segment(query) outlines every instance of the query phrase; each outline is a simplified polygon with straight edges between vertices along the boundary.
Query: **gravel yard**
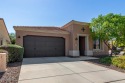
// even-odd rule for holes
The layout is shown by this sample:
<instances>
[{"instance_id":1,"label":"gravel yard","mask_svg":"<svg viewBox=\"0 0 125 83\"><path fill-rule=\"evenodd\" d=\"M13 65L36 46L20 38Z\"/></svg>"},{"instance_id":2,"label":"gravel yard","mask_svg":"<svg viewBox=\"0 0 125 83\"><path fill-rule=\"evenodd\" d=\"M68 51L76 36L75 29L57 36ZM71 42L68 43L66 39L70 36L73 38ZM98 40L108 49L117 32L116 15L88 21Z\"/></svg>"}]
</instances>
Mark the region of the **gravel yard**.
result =
<instances>
[{"instance_id":1,"label":"gravel yard","mask_svg":"<svg viewBox=\"0 0 125 83\"><path fill-rule=\"evenodd\" d=\"M22 62L16 62L14 63L9 63L7 67L7 71L4 73L0 73L0 83L18 83L18 80L21 66Z\"/></svg>"}]
</instances>

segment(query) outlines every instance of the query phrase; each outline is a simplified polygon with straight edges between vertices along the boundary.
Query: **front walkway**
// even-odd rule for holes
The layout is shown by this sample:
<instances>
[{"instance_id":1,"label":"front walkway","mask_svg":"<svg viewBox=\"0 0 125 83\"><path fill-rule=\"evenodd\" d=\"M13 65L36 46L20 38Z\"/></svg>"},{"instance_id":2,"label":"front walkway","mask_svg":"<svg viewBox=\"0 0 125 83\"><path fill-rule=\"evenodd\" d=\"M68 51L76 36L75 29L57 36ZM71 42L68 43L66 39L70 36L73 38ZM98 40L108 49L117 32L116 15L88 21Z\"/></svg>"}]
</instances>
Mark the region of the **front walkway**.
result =
<instances>
[{"instance_id":1,"label":"front walkway","mask_svg":"<svg viewBox=\"0 0 125 83\"><path fill-rule=\"evenodd\" d=\"M87 62L84 60L91 59L95 59L97 58L87 57L74 58L64 57L47 57L45 58L26 58L24 59L22 64L21 71L19 79L19 83L125 83L125 74L120 72L119 72L106 68L96 65Z\"/></svg>"}]
</instances>

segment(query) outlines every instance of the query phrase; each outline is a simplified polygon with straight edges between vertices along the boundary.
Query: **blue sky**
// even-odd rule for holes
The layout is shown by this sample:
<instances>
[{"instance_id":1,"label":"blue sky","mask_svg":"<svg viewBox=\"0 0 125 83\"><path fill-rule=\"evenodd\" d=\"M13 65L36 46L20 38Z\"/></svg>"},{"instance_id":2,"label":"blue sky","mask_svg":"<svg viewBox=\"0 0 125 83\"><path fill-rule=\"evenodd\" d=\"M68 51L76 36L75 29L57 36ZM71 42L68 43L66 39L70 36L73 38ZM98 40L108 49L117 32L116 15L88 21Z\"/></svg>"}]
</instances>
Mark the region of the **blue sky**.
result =
<instances>
[{"instance_id":1,"label":"blue sky","mask_svg":"<svg viewBox=\"0 0 125 83\"><path fill-rule=\"evenodd\" d=\"M50 26L62 26L68 22L72 20L74 20L86 22L91 22L91 19L98 16L99 14L103 14L104 15L108 13L115 13L125 15L125 1L123 0L1 0L0 3L0 18L4 18L6 25L8 29L9 33L14 32L13 26Z\"/></svg>"}]
</instances>

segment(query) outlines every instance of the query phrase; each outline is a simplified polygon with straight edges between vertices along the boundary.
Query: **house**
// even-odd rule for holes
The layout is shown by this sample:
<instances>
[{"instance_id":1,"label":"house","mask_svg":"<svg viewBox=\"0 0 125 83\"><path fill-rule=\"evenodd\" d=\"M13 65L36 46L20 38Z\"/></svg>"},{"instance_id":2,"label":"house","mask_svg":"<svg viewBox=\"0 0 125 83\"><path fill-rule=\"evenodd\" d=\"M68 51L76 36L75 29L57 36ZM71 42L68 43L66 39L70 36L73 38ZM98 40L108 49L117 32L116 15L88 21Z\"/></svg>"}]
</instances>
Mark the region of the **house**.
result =
<instances>
[{"instance_id":1,"label":"house","mask_svg":"<svg viewBox=\"0 0 125 83\"><path fill-rule=\"evenodd\" d=\"M81 56L92 56L103 55L107 55L108 53L108 49L106 45L102 42L98 40L92 40L90 33L89 23L81 22L73 20L61 27L45 26L14 26L14 28L16 32L16 44L20 45L24 47L24 57L35 57L52 56L74 56L72 57Z\"/></svg>"},{"instance_id":2,"label":"house","mask_svg":"<svg viewBox=\"0 0 125 83\"><path fill-rule=\"evenodd\" d=\"M11 42L9 37L9 33L8 32L4 21L3 18L0 18L0 45L4 45L12 43Z\"/></svg>"}]
</instances>

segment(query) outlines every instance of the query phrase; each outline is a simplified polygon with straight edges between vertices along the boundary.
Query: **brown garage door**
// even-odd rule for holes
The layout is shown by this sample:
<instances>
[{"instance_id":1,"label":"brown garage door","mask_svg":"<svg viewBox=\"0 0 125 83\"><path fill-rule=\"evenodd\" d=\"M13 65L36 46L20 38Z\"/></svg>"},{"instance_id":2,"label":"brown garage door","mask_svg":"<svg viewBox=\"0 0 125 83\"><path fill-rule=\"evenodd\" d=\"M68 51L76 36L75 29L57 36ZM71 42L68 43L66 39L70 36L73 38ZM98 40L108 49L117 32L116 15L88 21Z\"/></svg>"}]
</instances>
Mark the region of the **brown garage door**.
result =
<instances>
[{"instance_id":1,"label":"brown garage door","mask_svg":"<svg viewBox=\"0 0 125 83\"><path fill-rule=\"evenodd\" d=\"M36 36L25 36L23 40L25 41L23 41L24 45L24 57L39 57L54 56L65 56L65 39L60 37L50 37Z\"/></svg>"}]
</instances>

